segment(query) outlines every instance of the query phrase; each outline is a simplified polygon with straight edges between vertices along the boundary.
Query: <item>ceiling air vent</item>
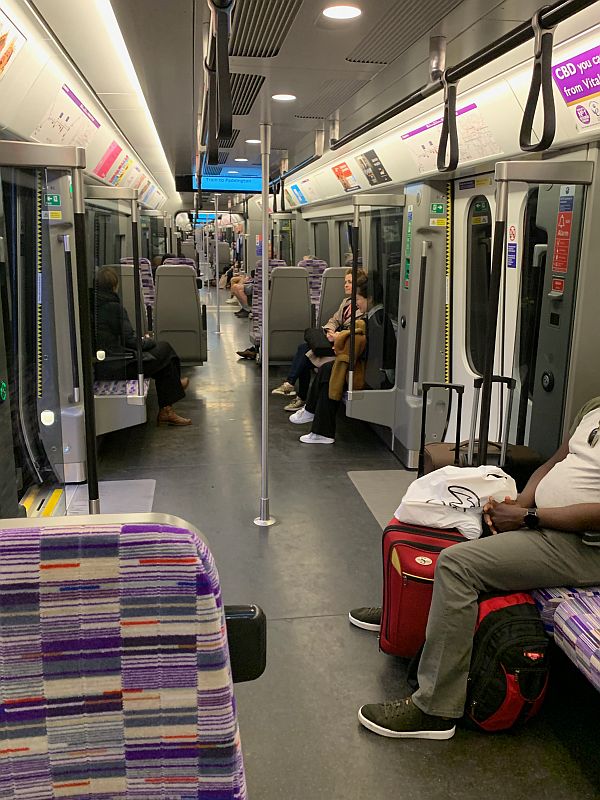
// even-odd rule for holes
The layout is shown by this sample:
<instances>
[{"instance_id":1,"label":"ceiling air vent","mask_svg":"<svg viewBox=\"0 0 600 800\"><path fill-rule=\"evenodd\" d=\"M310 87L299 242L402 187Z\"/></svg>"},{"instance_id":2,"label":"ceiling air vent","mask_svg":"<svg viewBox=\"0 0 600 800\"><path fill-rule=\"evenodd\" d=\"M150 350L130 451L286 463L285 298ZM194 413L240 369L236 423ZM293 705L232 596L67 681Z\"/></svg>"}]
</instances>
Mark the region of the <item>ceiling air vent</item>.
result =
<instances>
[{"instance_id":1,"label":"ceiling air vent","mask_svg":"<svg viewBox=\"0 0 600 800\"><path fill-rule=\"evenodd\" d=\"M360 63L389 64L438 23L449 13L460 4L461 0L403 0L401 12L396 4L384 15L366 37L345 59L350 62Z\"/></svg>"},{"instance_id":2,"label":"ceiling air vent","mask_svg":"<svg viewBox=\"0 0 600 800\"><path fill-rule=\"evenodd\" d=\"M222 166L211 165L205 164L203 168L203 174L211 176L217 176L221 174L222 170Z\"/></svg>"},{"instance_id":3,"label":"ceiling air vent","mask_svg":"<svg viewBox=\"0 0 600 800\"><path fill-rule=\"evenodd\" d=\"M245 57L268 58L277 56L284 41L302 4L303 0L238 0L234 6L230 44L230 52L232 56Z\"/></svg>"},{"instance_id":4,"label":"ceiling air vent","mask_svg":"<svg viewBox=\"0 0 600 800\"><path fill-rule=\"evenodd\" d=\"M233 148L236 142L240 132L239 129L234 129L232 132L232 136L227 138L220 137L218 140L218 145L219 149L228 149Z\"/></svg>"},{"instance_id":5,"label":"ceiling air vent","mask_svg":"<svg viewBox=\"0 0 600 800\"><path fill-rule=\"evenodd\" d=\"M323 82L321 92L309 103L299 110L295 117L301 119L322 119L327 117L355 94L361 88L369 81L365 80L357 80L331 79Z\"/></svg>"},{"instance_id":6,"label":"ceiling air vent","mask_svg":"<svg viewBox=\"0 0 600 800\"><path fill-rule=\"evenodd\" d=\"M247 115L249 114L256 99L265 80L264 76L260 75L237 73L232 73L231 78L232 102L232 111L233 115Z\"/></svg>"},{"instance_id":7,"label":"ceiling air vent","mask_svg":"<svg viewBox=\"0 0 600 800\"><path fill-rule=\"evenodd\" d=\"M227 152L219 152L218 157L218 164L225 164L227 161L230 154Z\"/></svg>"}]
</instances>

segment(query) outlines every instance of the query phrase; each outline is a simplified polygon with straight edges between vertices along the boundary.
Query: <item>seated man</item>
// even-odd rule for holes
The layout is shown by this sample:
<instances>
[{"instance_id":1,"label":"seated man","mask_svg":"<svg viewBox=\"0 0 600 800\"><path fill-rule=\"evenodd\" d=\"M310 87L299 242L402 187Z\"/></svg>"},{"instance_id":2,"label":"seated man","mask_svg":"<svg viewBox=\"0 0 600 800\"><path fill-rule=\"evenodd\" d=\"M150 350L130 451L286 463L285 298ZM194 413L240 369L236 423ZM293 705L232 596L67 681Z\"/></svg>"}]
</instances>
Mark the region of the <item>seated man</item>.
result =
<instances>
[{"instance_id":1,"label":"seated man","mask_svg":"<svg viewBox=\"0 0 600 800\"><path fill-rule=\"evenodd\" d=\"M251 305L254 276L254 271L252 271L251 276L245 276L243 280L235 283L231 287L231 291L236 300L238 301L241 307L234 315L240 318L245 318L249 316L252 311Z\"/></svg>"},{"instance_id":2,"label":"seated man","mask_svg":"<svg viewBox=\"0 0 600 800\"><path fill-rule=\"evenodd\" d=\"M577 417L568 438L554 455L535 472L516 501L492 502L484 509L487 521L495 535L454 545L441 553L436 565L433 595L424 645L418 669L418 690L411 696L397 701L362 706L358 713L360 724L380 735L395 738L449 739L455 734L455 720L463 716L474 631L478 610L478 595L485 592L510 592L558 586L582 587L600 584L600 549L583 545L581 534L589 530L600 530L600 406L599 397L586 404ZM369 626L377 630L377 609L356 609L350 615L360 622L370 611Z\"/></svg>"}]
</instances>

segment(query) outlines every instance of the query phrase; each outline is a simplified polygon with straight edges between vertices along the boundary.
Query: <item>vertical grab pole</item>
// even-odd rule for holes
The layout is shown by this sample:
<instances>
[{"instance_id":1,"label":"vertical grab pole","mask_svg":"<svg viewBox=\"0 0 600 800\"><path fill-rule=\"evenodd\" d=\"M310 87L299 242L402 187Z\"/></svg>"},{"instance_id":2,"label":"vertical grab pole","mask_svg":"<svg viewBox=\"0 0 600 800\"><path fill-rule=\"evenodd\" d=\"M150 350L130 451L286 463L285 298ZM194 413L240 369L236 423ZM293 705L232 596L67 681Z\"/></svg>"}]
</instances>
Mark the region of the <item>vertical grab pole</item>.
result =
<instances>
[{"instance_id":1,"label":"vertical grab pole","mask_svg":"<svg viewBox=\"0 0 600 800\"><path fill-rule=\"evenodd\" d=\"M269 526L275 523L275 519L270 516L269 503L268 468L268 431L269 392L268 385L269 353L269 256L268 252L269 230L269 185L271 134L271 124L262 122L260 127L262 174L262 315L261 354L261 393L262 399L261 406L262 410L261 447L261 492L259 516L254 519L254 523L258 526Z\"/></svg>"},{"instance_id":2,"label":"vertical grab pole","mask_svg":"<svg viewBox=\"0 0 600 800\"><path fill-rule=\"evenodd\" d=\"M73 190L74 224L77 279L77 292L79 311L80 339L82 367L82 388L85 422L88 497L90 514L100 514L100 506L97 467L95 412L93 382L93 356L90 305L87 276L87 264L83 178L83 168L78 167L73 170Z\"/></svg>"},{"instance_id":3,"label":"vertical grab pole","mask_svg":"<svg viewBox=\"0 0 600 800\"><path fill-rule=\"evenodd\" d=\"M482 389L478 454L478 466L485 465L487 458L492 391L493 384L492 380L495 354L499 297L504 259L507 214L508 210L508 181L500 179L497 183L497 195L491 272L488 302L486 344Z\"/></svg>"},{"instance_id":4,"label":"vertical grab pole","mask_svg":"<svg viewBox=\"0 0 600 800\"><path fill-rule=\"evenodd\" d=\"M136 347L137 364L138 396L143 398L144 392L143 356L141 340L142 338L142 309L140 263L138 232L139 212L138 205L138 201L135 196L131 201L132 250L133 254L134 280L135 322L137 349ZM133 191L137 195L137 189Z\"/></svg>"},{"instance_id":5,"label":"vertical grab pole","mask_svg":"<svg viewBox=\"0 0 600 800\"><path fill-rule=\"evenodd\" d=\"M72 398L74 403L79 403L80 399L80 381L78 359L76 322L72 264L70 238L70 234L64 234L59 237L63 244L65 259L65 272L67 295L67 303L70 339L70 346L72 365L72 370L73 392Z\"/></svg>"},{"instance_id":6,"label":"vertical grab pole","mask_svg":"<svg viewBox=\"0 0 600 800\"><path fill-rule=\"evenodd\" d=\"M215 285L216 293L217 315L217 325L215 333L219 336L221 334L220 323L220 306L219 285L220 277L219 266L220 260L219 245L218 208L219 194L214 194L215 216Z\"/></svg>"},{"instance_id":7,"label":"vertical grab pole","mask_svg":"<svg viewBox=\"0 0 600 800\"><path fill-rule=\"evenodd\" d=\"M350 353L348 383L348 393L350 397L353 390L353 381L355 365L355 333L357 298L357 281L359 240L360 205L355 205L351 235L352 261L352 282L351 305L350 330Z\"/></svg>"}]
</instances>

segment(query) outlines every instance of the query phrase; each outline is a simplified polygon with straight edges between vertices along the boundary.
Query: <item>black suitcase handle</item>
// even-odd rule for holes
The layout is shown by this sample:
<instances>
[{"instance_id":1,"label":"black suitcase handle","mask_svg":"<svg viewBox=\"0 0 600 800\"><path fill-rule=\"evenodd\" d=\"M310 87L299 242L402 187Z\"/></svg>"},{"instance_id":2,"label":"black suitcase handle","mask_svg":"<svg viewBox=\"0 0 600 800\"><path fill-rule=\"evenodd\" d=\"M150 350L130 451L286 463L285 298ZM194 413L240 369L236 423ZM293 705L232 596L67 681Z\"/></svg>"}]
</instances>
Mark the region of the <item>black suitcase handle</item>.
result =
<instances>
[{"instance_id":1,"label":"black suitcase handle","mask_svg":"<svg viewBox=\"0 0 600 800\"><path fill-rule=\"evenodd\" d=\"M460 458L460 435L462 411L462 403L465 385L450 383L430 382L422 384L422 405L421 438L420 445L417 476L422 477L424 473L424 458L426 438L427 398L428 393L430 389L440 388L456 392L458 396L457 415L457 431L455 447L455 455L454 464L458 467Z\"/></svg>"}]
</instances>

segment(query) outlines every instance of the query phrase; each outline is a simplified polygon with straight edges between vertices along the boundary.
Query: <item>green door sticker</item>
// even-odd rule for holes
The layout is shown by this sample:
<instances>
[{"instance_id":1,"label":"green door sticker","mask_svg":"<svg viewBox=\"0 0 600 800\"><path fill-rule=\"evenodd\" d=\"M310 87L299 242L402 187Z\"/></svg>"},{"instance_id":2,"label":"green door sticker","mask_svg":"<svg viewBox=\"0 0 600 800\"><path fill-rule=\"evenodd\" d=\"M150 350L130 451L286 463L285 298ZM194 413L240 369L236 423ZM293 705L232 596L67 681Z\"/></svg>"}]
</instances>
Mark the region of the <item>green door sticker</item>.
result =
<instances>
[{"instance_id":1,"label":"green door sticker","mask_svg":"<svg viewBox=\"0 0 600 800\"><path fill-rule=\"evenodd\" d=\"M444 204L442 203L432 203L430 207L432 215L433 214L443 214L444 212Z\"/></svg>"},{"instance_id":2,"label":"green door sticker","mask_svg":"<svg viewBox=\"0 0 600 800\"><path fill-rule=\"evenodd\" d=\"M44 196L44 203L46 206L61 207L61 196L58 194L53 194L46 193Z\"/></svg>"}]
</instances>

